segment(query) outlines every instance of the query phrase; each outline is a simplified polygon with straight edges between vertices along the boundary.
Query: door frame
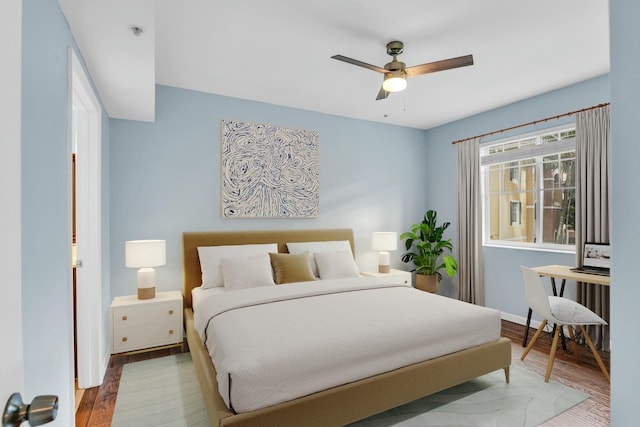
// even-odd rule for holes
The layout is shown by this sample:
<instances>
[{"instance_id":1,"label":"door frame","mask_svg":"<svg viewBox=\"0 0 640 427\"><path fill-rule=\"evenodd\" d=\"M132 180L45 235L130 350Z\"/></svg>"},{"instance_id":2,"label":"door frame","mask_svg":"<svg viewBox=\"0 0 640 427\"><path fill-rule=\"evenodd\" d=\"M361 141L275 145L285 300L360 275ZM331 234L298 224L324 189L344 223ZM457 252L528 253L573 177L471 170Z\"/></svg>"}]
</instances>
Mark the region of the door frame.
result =
<instances>
[{"instance_id":1,"label":"door frame","mask_svg":"<svg viewBox=\"0 0 640 427\"><path fill-rule=\"evenodd\" d=\"M77 354L78 380L78 387L85 388L97 386L102 383L106 369L103 334L103 322L102 293L103 286L102 267L101 168L101 154L102 146L101 135L102 109L81 64L72 48L69 48L69 156L69 184L71 188L71 156L75 136L76 152L76 232L77 259L80 263L76 269L77 286L76 291ZM72 230L72 209L69 209L69 230ZM69 232L69 251L72 251L72 233ZM73 203L69 192L69 206ZM73 283L68 284L73 290ZM74 133L74 118L76 124Z\"/></svg>"},{"instance_id":2,"label":"door frame","mask_svg":"<svg viewBox=\"0 0 640 427\"><path fill-rule=\"evenodd\" d=\"M0 1L0 38L7 41L0 44L0 56L4 60L0 70L0 131L3 139L0 145L0 199L7 209L3 209L3 217L0 223L0 286L2 293L0 300L0 339L5 349L0 354L0 405L2 409L13 392L24 393L23 325L22 318L22 237L21 180L22 160L21 156L22 138L21 134L22 121L21 117L22 93L22 0Z\"/></svg>"}]
</instances>

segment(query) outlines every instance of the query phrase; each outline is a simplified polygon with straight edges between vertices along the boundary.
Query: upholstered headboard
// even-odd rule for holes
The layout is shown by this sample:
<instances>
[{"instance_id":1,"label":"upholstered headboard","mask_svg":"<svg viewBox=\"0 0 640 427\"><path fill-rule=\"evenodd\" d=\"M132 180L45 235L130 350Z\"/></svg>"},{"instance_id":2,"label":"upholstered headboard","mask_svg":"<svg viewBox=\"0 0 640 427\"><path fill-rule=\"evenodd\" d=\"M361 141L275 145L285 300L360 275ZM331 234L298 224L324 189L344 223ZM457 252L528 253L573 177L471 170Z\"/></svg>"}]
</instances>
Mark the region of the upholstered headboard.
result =
<instances>
[{"instance_id":1,"label":"upholstered headboard","mask_svg":"<svg viewBox=\"0 0 640 427\"><path fill-rule=\"evenodd\" d=\"M197 247L204 246L238 245L249 244L278 243L278 252L287 253L286 242L295 242L330 241L346 240L350 242L352 253L355 254L353 230L349 229L310 229L306 230L269 230L247 231L201 232L183 232L183 287L182 291L185 307L191 307L191 290L201 284L201 270Z\"/></svg>"}]
</instances>

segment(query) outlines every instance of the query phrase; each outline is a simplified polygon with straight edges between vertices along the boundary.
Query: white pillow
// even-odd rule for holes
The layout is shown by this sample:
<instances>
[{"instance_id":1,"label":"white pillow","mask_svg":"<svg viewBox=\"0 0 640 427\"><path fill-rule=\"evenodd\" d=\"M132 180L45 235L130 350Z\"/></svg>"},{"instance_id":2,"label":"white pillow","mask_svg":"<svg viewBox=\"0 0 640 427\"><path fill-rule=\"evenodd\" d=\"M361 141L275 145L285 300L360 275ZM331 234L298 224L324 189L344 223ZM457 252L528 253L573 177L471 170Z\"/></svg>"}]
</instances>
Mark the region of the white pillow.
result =
<instances>
[{"instance_id":1,"label":"white pillow","mask_svg":"<svg viewBox=\"0 0 640 427\"><path fill-rule=\"evenodd\" d=\"M220 261L224 280L224 288L228 290L232 290L250 288L264 286L275 285L273 278L269 255L259 255L257 256L246 257L224 258Z\"/></svg>"},{"instance_id":2,"label":"white pillow","mask_svg":"<svg viewBox=\"0 0 640 427\"><path fill-rule=\"evenodd\" d=\"M584 306L572 300L561 297L549 296L549 301L551 313L557 320L571 324L598 324L605 325L608 323L592 311Z\"/></svg>"},{"instance_id":3,"label":"white pillow","mask_svg":"<svg viewBox=\"0 0 640 427\"><path fill-rule=\"evenodd\" d=\"M320 280L330 279L359 277L359 270L354 260L350 250L348 251L317 252L315 255L315 260L318 268Z\"/></svg>"},{"instance_id":4,"label":"white pillow","mask_svg":"<svg viewBox=\"0 0 640 427\"><path fill-rule=\"evenodd\" d=\"M263 255L268 256L268 252L276 252L278 251L276 242L269 244L228 245L220 246L214 246L198 247L198 251L202 275L202 286L204 289L224 286L224 282L221 267L221 259Z\"/></svg>"},{"instance_id":5,"label":"white pillow","mask_svg":"<svg viewBox=\"0 0 640 427\"><path fill-rule=\"evenodd\" d=\"M347 239L342 241L330 241L308 242L295 242L287 243L288 252L292 254L299 254L308 251L309 253L310 265L313 272L316 277L319 277L318 269L313 255L318 252L345 251L349 251L351 254L351 248L350 243Z\"/></svg>"}]
</instances>

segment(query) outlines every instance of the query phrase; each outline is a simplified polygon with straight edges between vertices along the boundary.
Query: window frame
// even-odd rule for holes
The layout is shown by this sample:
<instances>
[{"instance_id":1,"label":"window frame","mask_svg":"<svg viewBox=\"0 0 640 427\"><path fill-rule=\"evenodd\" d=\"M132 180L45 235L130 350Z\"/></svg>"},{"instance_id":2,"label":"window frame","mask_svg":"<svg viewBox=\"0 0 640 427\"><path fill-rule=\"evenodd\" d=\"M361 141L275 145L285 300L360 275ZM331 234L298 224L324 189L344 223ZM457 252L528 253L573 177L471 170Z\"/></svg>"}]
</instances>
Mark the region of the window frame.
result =
<instances>
[{"instance_id":1,"label":"window frame","mask_svg":"<svg viewBox=\"0 0 640 427\"><path fill-rule=\"evenodd\" d=\"M567 253L575 253L575 244L562 244L543 242L523 242L519 241L490 239L490 225L491 221L489 200L492 196L500 193L490 193L488 186L489 166L512 163L527 159L535 159L535 220L534 227L536 236L542 236L543 232L543 217L545 206L540 201L545 191L544 186L544 156L555 155L560 156L564 153L575 152L575 137L563 139L549 143L539 143L491 154L488 152L493 148L510 144L516 145L532 139L542 140L545 135L574 131L576 127L575 121L562 125L513 136L485 143L480 146L480 156L482 215L482 229L483 246L498 247L506 247L520 249L549 251ZM520 216L527 206L520 205ZM513 226L512 216L510 211L509 224ZM513 175L510 170L508 178L512 179ZM513 210L513 201L509 206ZM574 190L577 194L577 189L574 185Z\"/></svg>"}]
</instances>

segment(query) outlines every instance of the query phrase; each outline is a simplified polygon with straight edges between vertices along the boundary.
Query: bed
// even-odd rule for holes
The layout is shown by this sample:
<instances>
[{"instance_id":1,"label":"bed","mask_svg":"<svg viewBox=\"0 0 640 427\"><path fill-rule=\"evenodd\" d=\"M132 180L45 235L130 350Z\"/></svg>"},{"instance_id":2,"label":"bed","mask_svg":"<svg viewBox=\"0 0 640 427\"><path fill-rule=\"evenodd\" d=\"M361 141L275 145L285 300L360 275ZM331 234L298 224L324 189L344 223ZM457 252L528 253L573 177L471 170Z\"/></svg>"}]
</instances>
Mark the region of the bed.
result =
<instances>
[{"instance_id":1,"label":"bed","mask_svg":"<svg viewBox=\"0 0 640 427\"><path fill-rule=\"evenodd\" d=\"M507 383L511 356L511 345L508 339L500 338L428 360L420 361L386 372L365 377L265 407L237 413L229 409L227 396L220 396L217 374L208 351L195 324L192 306L192 290L200 286L203 279L198 252L198 247L276 243L280 253L287 253L287 242L348 241L354 254L353 233L351 229L321 229L317 230L280 230L225 232L183 232L183 289L185 320L188 344L194 363L211 426L315 426L334 426L345 425L499 369L504 369ZM394 289L394 292L422 292L416 290Z\"/></svg>"}]
</instances>

